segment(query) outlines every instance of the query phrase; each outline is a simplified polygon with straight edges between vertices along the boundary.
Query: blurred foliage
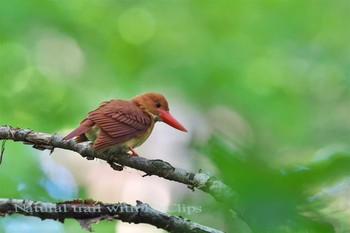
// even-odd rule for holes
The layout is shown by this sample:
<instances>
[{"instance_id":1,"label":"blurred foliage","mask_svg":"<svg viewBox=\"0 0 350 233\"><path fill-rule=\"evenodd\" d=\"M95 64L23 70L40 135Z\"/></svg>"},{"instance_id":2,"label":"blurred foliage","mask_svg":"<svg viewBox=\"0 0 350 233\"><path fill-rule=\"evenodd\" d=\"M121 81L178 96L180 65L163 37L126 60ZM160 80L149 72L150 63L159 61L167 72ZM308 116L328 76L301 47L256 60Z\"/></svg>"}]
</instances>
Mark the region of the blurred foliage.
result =
<instances>
[{"instance_id":1,"label":"blurred foliage","mask_svg":"<svg viewBox=\"0 0 350 233\"><path fill-rule=\"evenodd\" d=\"M178 98L188 108L200 114L188 114L192 126L194 155L193 159L200 168L214 172L241 195L243 218L255 232L350 232L349 209L341 210L332 204L349 193L348 171L350 166L347 147L349 143L350 120L348 116L350 103L350 31L348 26L350 5L348 1L148 1L77 0L73 1L0 0L0 123L48 132L55 132L74 125L101 101L112 98L129 98L144 91L160 91L174 99ZM0 196L46 200L54 200L39 182L46 178L30 148L15 146L8 141L3 163L0 167ZM227 209L216 202L210 208L215 209L225 231L233 232L235 223ZM103 223L99 226L111 229L111 225ZM341 190L331 188L344 183ZM73 232L68 224L64 229L68 232ZM333 212L337 212L337 221L332 218ZM7 223L2 219L0 225L5 227ZM204 128L209 135L202 136ZM210 204L203 200L203 207ZM334 190L325 194L326 189Z\"/></svg>"}]
</instances>

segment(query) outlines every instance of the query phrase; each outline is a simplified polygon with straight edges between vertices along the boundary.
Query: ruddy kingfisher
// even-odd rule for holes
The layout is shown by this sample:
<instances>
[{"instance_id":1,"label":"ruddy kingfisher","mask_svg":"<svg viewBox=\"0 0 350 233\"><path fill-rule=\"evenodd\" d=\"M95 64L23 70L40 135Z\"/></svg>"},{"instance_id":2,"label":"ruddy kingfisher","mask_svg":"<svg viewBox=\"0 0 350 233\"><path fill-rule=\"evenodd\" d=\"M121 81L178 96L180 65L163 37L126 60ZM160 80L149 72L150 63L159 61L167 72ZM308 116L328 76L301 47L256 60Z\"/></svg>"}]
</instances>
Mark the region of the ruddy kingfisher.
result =
<instances>
[{"instance_id":1,"label":"ruddy kingfisher","mask_svg":"<svg viewBox=\"0 0 350 233\"><path fill-rule=\"evenodd\" d=\"M181 131L188 132L170 113L167 101L164 96L158 93L146 93L137 96L129 100L120 100L118 99L102 102L97 109L90 111L85 119L78 125L80 126L64 137L65 141L75 137L75 142L80 142L89 141L93 142L93 147L94 151L125 152L131 151L130 157L138 155L133 148L140 146L150 135L153 129L155 122L161 121Z\"/></svg>"}]
</instances>

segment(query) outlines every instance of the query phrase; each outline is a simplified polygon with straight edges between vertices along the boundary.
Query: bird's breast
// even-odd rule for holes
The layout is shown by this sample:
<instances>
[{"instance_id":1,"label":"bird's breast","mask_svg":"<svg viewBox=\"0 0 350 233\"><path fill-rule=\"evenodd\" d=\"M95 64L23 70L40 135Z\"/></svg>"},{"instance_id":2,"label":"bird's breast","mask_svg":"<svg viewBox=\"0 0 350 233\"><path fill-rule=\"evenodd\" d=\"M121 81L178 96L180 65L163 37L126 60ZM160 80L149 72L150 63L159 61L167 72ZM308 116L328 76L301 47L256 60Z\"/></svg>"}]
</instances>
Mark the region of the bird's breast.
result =
<instances>
[{"instance_id":1,"label":"bird's breast","mask_svg":"<svg viewBox=\"0 0 350 233\"><path fill-rule=\"evenodd\" d=\"M146 132L140 135L135 137L128 140L124 143L126 147L126 148L130 147L134 148L139 146L145 142L150 135L153 129L154 125L154 122L147 130Z\"/></svg>"}]
</instances>

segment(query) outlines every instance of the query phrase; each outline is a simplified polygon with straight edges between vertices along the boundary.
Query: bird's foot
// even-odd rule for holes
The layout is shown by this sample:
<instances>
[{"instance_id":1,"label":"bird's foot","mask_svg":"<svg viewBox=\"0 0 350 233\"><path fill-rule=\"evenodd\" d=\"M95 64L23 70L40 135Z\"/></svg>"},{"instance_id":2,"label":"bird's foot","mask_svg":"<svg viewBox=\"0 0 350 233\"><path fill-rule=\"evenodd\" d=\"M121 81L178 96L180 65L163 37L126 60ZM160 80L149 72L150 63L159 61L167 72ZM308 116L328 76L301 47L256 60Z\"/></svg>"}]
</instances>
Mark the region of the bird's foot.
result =
<instances>
[{"instance_id":1,"label":"bird's foot","mask_svg":"<svg viewBox=\"0 0 350 233\"><path fill-rule=\"evenodd\" d=\"M137 156L139 156L135 150L131 147L128 147L128 148L132 153L128 155L128 157Z\"/></svg>"}]
</instances>

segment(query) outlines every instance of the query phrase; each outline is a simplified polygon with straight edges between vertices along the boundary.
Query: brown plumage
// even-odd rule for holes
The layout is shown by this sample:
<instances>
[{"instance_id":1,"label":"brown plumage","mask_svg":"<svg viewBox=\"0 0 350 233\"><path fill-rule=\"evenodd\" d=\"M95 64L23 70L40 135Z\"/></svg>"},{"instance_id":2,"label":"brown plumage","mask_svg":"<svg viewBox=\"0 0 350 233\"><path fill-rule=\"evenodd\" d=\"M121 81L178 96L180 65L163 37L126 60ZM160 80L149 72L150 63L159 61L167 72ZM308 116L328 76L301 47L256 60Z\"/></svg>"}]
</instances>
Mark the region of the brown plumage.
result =
<instances>
[{"instance_id":1,"label":"brown plumage","mask_svg":"<svg viewBox=\"0 0 350 233\"><path fill-rule=\"evenodd\" d=\"M173 127L186 132L186 129L170 115L167 101L161 94L155 93L146 93L129 100L113 100L102 102L98 108L88 113L87 117L80 123L79 127L66 136L64 139L67 140L75 137L76 142L93 141L93 149L97 151L103 151L108 149L114 151L126 151L131 150L133 155L137 155L133 148L141 145L149 136L153 129L155 122L159 121L163 121Z\"/></svg>"}]
</instances>

